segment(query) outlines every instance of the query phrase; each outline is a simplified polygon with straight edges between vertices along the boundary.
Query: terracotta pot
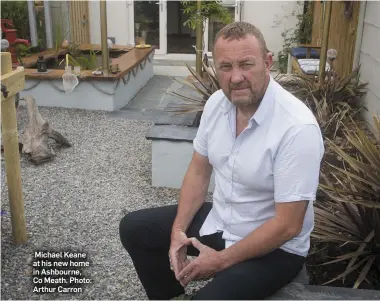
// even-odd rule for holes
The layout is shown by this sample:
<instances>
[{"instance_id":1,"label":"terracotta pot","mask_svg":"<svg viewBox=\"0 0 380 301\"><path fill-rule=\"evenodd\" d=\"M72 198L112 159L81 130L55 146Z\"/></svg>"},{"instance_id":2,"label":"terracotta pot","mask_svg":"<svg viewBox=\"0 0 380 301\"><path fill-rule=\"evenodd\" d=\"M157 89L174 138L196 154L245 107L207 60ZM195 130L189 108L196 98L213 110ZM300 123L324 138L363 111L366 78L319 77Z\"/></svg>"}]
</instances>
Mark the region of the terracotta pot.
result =
<instances>
[{"instance_id":1,"label":"terracotta pot","mask_svg":"<svg viewBox=\"0 0 380 301\"><path fill-rule=\"evenodd\" d=\"M68 48L70 44L69 41L65 40L61 43L61 48L65 49L69 49Z\"/></svg>"}]
</instances>

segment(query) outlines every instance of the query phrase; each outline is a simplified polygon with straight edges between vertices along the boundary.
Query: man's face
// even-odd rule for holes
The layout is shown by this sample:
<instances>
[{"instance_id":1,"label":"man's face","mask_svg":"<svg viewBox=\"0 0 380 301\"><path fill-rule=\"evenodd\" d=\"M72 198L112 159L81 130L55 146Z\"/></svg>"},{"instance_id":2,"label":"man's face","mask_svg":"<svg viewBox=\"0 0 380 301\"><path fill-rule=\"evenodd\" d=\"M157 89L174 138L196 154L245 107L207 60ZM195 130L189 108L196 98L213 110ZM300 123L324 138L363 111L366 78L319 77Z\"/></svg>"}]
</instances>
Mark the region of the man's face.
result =
<instances>
[{"instance_id":1,"label":"man's face","mask_svg":"<svg viewBox=\"0 0 380 301\"><path fill-rule=\"evenodd\" d=\"M263 54L258 41L254 36L249 35L244 38L239 40L234 40L228 41L222 37L217 40L214 50L214 59L217 75L221 88L230 101L236 105L253 105L258 103L264 95L267 84L269 80L270 71L270 67L272 63L272 54Z\"/></svg>"}]
</instances>

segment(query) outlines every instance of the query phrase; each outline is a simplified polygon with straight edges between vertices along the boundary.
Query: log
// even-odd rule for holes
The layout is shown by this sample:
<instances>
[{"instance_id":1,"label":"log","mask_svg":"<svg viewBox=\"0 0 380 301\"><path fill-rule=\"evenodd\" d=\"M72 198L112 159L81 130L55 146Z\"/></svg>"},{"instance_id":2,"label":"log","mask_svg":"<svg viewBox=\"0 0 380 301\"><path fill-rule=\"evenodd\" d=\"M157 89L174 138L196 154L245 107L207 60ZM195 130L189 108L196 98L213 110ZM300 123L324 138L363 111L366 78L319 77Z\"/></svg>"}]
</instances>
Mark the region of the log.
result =
<instances>
[{"instance_id":1,"label":"log","mask_svg":"<svg viewBox=\"0 0 380 301\"><path fill-rule=\"evenodd\" d=\"M21 136L20 141L23 145L22 152L30 155L31 161L36 164L41 164L50 161L54 158L55 154L52 148L48 144L49 138L53 139L58 144L64 147L71 147L71 143L58 132L54 130L46 120L44 120L38 110L38 107L35 100L31 95L28 95L23 98L26 102L28 113L29 123L24 132Z\"/></svg>"}]
</instances>

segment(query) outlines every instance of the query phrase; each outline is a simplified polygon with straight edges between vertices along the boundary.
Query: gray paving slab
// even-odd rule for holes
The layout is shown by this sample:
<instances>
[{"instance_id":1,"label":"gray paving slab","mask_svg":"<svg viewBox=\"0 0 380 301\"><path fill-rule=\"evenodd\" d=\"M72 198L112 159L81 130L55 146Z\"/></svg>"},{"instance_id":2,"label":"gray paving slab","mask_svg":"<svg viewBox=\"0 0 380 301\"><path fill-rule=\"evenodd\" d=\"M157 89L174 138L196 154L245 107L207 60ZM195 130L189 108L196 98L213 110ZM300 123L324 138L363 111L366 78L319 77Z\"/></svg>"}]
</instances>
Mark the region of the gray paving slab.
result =
<instances>
[{"instance_id":1,"label":"gray paving slab","mask_svg":"<svg viewBox=\"0 0 380 301\"><path fill-rule=\"evenodd\" d=\"M155 109L136 109L130 108L132 109L115 111L109 114L113 117L118 117L130 120L134 120L151 121L155 122L156 125L175 125L192 126L195 118L196 113L178 115L174 115L169 112L163 110Z\"/></svg>"},{"instance_id":2,"label":"gray paving slab","mask_svg":"<svg viewBox=\"0 0 380 301\"><path fill-rule=\"evenodd\" d=\"M268 299L271 300L380 300L380 291L375 290L355 289L339 287L324 286L310 285L306 285L298 283L292 283L277 292Z\"/></svg>"},{"instance_id":3,"label":"gray paving slab","mask_svg":"<svg viewBox=\"0 0 380 301\"><path fill-rule=\"evenodd\" d=\"M150 130L146 136L147 140L160 140L164 139L170 141L183 141L192 142L196 135L198 128L194 127L190 127L173 125L159 125L155 124Z\"/></svg>"},{"instance_id":4,"label":"gray paving slab","mask_svg":"<svg viewBox=\"0 0 380 301\"><path fill-rule=\"evenodd\" d=\"M200 97L200 94L188 86L180 82L186 79L183 77L173 77L161 75L155 75L139 93L131 100L127 106L117 111L112 112L111 115L131 120L142 120L153 121L157 124L170 124L192 126L196 113L176 115L170 112L165 111L165 108L169 105L181 103L185 101L177 96L169 94L169 91L174 91L183 95L194 97Z\"/></svg>"}]
</instances>

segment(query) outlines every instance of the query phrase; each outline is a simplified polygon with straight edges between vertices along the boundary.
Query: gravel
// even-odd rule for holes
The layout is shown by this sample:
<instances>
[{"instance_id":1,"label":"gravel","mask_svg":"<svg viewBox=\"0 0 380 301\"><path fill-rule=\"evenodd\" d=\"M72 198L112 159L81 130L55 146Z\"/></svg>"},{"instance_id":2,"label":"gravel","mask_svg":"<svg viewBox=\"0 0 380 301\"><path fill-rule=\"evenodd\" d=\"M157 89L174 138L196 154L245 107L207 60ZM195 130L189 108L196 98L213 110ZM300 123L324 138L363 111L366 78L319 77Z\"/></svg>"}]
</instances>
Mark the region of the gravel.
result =
<instances>
[{"instance_id":1,"label":"gravel","mask_svg":"<svg viewBox=\"0 0 380 301\"><path fill-rule=\"evenodd\" d=\"M153 123L113 118L106 112L69 109L39 107L40 113L53 127L67 138L72 144L72 148L58 148L52 143L57 155L53 161L39 166L32 165L25 155L21 155L22 182L28 238L27 245L15 246L13 242L4 161L1 162L1 195L2 211L6 212L1 217L1 299L110 299L114 300L137 299L146 299L146 295L140 283L129 256L120 243L118 231L119 222L126 212L143 208L175 203L179 193L178 189L156 188L151 186L151 143L144 138ZM91 265L82 271L93 280L93 284L87 285L82 294L34 294L31 272L32 258L35 250L67 250L87 252ZM24 128L27 114L25 107L20 106L18 110L19 130ZM195 283L188 288L187 292L192 291L203 283Z\"/></svg>"}]
</instances>

